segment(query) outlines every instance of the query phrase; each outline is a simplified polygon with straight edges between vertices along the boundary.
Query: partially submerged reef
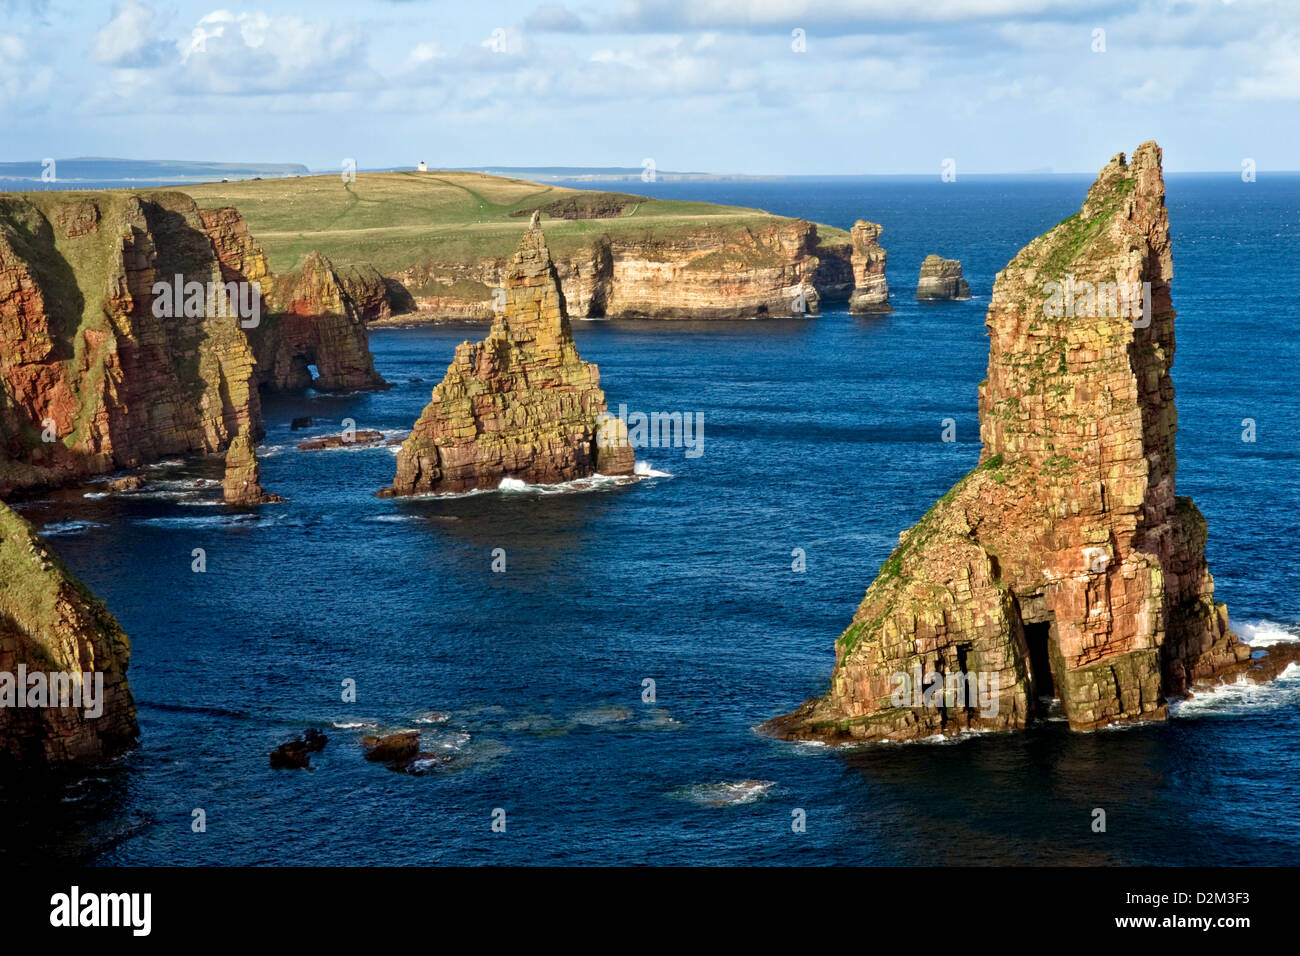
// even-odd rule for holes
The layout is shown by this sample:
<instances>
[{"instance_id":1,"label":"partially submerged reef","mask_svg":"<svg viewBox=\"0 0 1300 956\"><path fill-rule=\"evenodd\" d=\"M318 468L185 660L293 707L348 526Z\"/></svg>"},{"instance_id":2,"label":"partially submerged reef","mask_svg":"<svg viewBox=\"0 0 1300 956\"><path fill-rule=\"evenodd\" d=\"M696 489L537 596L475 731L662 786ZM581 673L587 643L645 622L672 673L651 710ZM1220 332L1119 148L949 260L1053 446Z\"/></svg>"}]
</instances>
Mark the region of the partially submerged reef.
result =
<instances>
[{"instance_id":1,"label":"partially submerged reef","mask_svg":"<svg viewBox=\"0 0 1300 956\"><path fill-rule=\"evenodd\" d=\"M505 305L484 342L460 344L442 382L433 390L432 399L399 451L394 485L380 494L387 497L497 487L504 478L551 484L599 474L614 476L632 474L635 461L623 421L608 415L596 365L583 361L576 350L561 284L535 213L505 275Z\"/></svg>"},{"instance_id":2,"label":"partially submerged reef","mask_svg":"<svg viewBox=\"0 0 1300 956\"><path fill-rule=\"evenodd\" d=\"M1253 650L1229 630L1227 608L1215 600L1205 556L1206 522L1190 498L1175 496L1174 313L1170 293L1172 258L1159 146L1147 141L1128 160L1120 153L1100 173L1080 211L1025 247L998 276L986 321L990 337L989 376L979 389L981 462L901 537L838 643L830 691L762 728L778 737L836 742L915 739L964 731L1021 729L1044 712L1053 697L1074 731L1166 718L1169 699L1216 680L1270 680L1300 655L1297 643ZM1064 283L1084 292L1072 303L1048 295Z\"/></svg>"}]
</instances>

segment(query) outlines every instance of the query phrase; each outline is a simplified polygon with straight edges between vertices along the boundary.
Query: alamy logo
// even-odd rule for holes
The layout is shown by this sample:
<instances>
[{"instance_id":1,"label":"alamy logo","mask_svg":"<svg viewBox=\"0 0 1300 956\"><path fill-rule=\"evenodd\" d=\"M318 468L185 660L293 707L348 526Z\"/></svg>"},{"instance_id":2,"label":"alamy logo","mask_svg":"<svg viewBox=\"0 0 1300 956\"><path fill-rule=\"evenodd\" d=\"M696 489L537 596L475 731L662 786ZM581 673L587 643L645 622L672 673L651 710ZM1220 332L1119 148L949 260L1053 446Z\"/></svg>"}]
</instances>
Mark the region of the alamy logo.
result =
<instances>
[{"instance_id":1,"label":"alamy logo","mask_svg":"<svg viewBox=\"0 0 1300 956\"><path fill-rule=\"evenodd\" d=\"M134 937L148 936L151 931L151 893L82 893L77 885L73 885L68 893L56 893L50 899L51 907L50 926L61 928L94 927L131 927Z\"/></svg>"},{"instance_id":2,"label":"alamy logo","mask_svg":"<svg viewBox=\"0 0 1300 956\"><path fill-rule=\"evenodd\" d=\"M977 708L984 718L996 717L999 709L999 691L1000 681L998 672L955 672L943 674L932 671L923 673L921 665L916 663L910 672L896 672L892 677L894 687L891 697L892 706L902 708Z\"/></svg>"},{"instance_id":3,"label":"alamy logo","mask_svg":"<svg viewBox=\"0 0 1300 956\"><path fill-rule=\"evenodd\" d=\"M19 663L17 673L0 672L0 708L82 708L85 718L96 719L103 714L103 672L28 672L25 664Z\"/></svg>"},{"instance_id":4,"label":"alamy logo","mask_svg":"<svg viewBox=\"0 0 1300 956\"><path fill-rule=\"evenodd\" d=\"M152 309L154 316L160 318L217 316L238 318L242 328L251 329L260 326L261 306L260 283L241 281L203 283L196 281L186 282L183 275L177 274L171 282L161 281L154 283L152 290L155 297Z\"/></svg>"},{"instance_id":5,"label":"alamy logo","mask_svg":"<svg viewBox=\"0 0 1300 956\"><path fill-rule=\"evenodd\" d=\"M626 444L634 449L655 448L685 448L685 458L698 458L703 455L704 433L703 413L699 412L653 412L649 414L642 412L629 413L626 404L620 404L617 419L625 422L627 433ZM603 422L614 420L605 412L598 423L597 442L600 447L616 446L622 443L620 429L605 426Z\"/></svg>"},{"instance_id":6,"label":"alamy logo","mask_svg":"<svg viewBox=\"0 0 1300 956\"><path fill-rule=\"evenodd\" d=\"M1151 323L1151 285L1150 281L1129 283L1077 281L1074 275L1066 275L1063 282L1051 281L1045 282L1042 289L1045 299L1043 309L1045 317L1053 319L1060 318L1123 317L1132 318L1134 328L1148 328Z\"/></svg>"}]
</instances>

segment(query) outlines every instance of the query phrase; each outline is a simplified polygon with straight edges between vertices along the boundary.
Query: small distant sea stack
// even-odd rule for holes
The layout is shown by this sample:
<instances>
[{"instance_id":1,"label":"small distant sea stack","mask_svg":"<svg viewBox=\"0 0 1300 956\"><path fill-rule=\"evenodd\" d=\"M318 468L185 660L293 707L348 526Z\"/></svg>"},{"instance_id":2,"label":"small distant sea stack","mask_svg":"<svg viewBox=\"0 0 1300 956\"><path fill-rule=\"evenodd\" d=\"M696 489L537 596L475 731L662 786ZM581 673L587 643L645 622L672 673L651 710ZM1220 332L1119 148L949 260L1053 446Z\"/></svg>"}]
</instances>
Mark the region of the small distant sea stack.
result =
<instances>
[{"instance_id":1,"label":"small distant sea stack","mask_svg":"<svg viewBox=\"0 0 1300 956\"><path fill-rule=\"evenodd\" d=\"M885 272L886 266L886 252L877 240L883 231L882 225L858 219L850 231L852 247L851 257L854 285L849 304L849 312L859 314L882 313L893 311L888 301L888 289Z\"/></svg>"},{"instance_id":2,"label":"small distant sea stack","mask_svg":"<svg viewBox=\"0 0 1300 956\"><path fill-rule=\"evenodd\" d=\"M969 284L962 276L962 266L959 260L943 258L933 253L926 257L921 267L916 296L919 301L948 301L969 299L971 296Z\"/></svg>"},{"instance_id":3,"label":"small distant sea stack","mask_svg":"<svg viewBox=\"0 0 1300 956\"><path fill-rule=\"evenodd\" d=\"M558 276L543 235L536 212L506 272L504 309L482 343L462 342L442 382L433 390L432 399L399 451L395 484L379 493L382 498L498 487L504 478L551 484L599 474L615 476L632 474L636 460L623 421L608 415L597 367L579 358Z\"/></svg>"},{"instance_id":4,"label":"small distant sea stack","mask_svg":"<svg viewBox=\"0 0 1300 956\"><path fill-rule=\"evenodd\" d=\"M247 430L240 431L232 441L226 453L225 464L226 468L223 480L223 499L227 505L243 507L280 502L284 499L277 495L266 493L260 483L260 466L256 457L255 446Z\"/></svg>"}]
</instances>

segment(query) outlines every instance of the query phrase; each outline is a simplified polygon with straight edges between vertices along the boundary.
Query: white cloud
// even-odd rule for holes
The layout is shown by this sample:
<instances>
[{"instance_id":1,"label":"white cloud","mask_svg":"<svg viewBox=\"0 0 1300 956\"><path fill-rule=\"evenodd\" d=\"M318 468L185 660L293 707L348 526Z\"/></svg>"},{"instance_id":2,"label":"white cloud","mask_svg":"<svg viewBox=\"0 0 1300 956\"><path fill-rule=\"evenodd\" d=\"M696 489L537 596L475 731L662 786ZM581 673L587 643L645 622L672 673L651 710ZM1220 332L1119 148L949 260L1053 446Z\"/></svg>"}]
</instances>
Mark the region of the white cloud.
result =
<instances>
[{"instance_id":1,"label":"white cloud","mask_svg":"<svg viewBox=\"0 0 1300 956\"><path fill-rule=\"evenodd\" d=\"M94 62L115 66L140 66L157 61L160 51L154 12L149 6L136 0L127 0L115 12L112 18L98 30L91 42L90 57Z\"/></svg>"}]
</instances>

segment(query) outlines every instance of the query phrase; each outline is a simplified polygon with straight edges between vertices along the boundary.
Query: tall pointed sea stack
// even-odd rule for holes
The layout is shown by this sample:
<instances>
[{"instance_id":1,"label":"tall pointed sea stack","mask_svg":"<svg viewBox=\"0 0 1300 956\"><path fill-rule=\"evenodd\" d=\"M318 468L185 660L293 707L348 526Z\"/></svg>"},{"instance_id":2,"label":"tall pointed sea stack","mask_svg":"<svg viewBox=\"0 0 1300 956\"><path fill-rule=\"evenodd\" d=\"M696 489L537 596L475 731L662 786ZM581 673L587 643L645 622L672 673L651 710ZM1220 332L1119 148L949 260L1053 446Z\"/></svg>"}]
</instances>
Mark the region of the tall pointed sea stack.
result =
<instances>
[{"instance_id":1,"label":"tall pointed sea stack","mask_svg":"<svg viewBox=\"0 0 1300 956\"><path fill-rule=\"evenodd\" d=\"M778 736L835 740L909 739L970 729L1021 728L1055 698L1073 730L1167 717L1167 700L1199 683L1225 678L1271 679L1295 657L1298 645L1278 645L1257 657L1228 628L1227 609L1215 601L1205 558L1206 522L1190 499L1175 496L1173 353L1172 260L1159 147L1148 141L1128 163L1120 153L1102 170L1080 211L1025 247L997 278L986 322L991 340L988 379L980 388L981 462L902 536L836 647L836 665L828 694L765 726ZM925 694L936 685L952 685L953 694ZM957 687L986 691L957 697Z\"/></svg>"},{"instance_id":2,"label":"tall pointed sea stack","mask_svg":"<svg viewBox=\"0 0 1300 956\"><path fill-rule=\"evenodd\" d=\"M539 483L562 482L594 474L623 475L633 472L634 454L622 422L607 415L597 367L578 357L558 278L536 212L506 272L504 308L483 343L461 343L444 378L398 454L396 483L381 493L383 497L497 487L504 477Z\"/></svg>"}]
</instances>

